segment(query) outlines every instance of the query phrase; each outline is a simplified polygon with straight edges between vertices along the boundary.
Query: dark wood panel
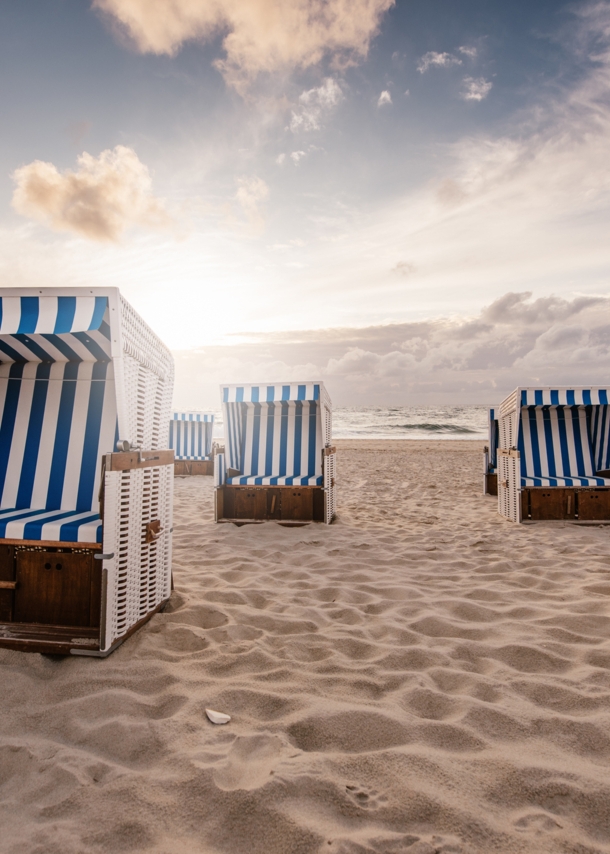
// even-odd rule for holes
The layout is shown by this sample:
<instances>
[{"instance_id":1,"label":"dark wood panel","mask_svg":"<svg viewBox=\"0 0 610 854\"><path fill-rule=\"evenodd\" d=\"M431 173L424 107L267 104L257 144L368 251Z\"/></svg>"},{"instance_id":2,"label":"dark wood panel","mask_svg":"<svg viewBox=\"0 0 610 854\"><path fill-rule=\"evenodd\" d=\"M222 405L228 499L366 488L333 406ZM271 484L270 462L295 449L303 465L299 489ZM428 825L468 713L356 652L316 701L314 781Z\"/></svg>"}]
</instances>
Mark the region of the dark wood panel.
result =
<instances>
[{"instance_id":1,"label":"dark wood panel","mask_svg":"<svg viewBox=\"0 0 610 854\"><path fill-rule=\"evenodd\" d=\"M576 518L576 500L575 489L571 488L554 487L552 488L534 488L524 490L522 494L524 503L522 517L534 520L553 520L572 519Z\"/></svg>"},{"instance_id":2,"label":"dark wood panel","mask_svg":"<svg viewBox=\"0 0 610 854\"><path fill-rule=\"evenodd\" d=\"M315 521L324 522L324 492L323 488L315 488L311 490L313 494L313 520Z\"/></svg>"},{"instance_id":3,"label":"dark wood panel","mask_svg":"<svg viewBox=\"0 0 610 854\"><path fill-rule=\"evenodd\" d=\"M16 578L18 586L14 596L14 622L77 627L90 625L92 605L91 598L94 567L94 559L92 553L81 553L18 551L16 562Z\"/></svg>"},{"instance_id":4,"label":"dark wood panel","mask_svg":"<svg viewBox=\"0 0 610 854\"><path fill-rule=\"evenodd\" d=\"M282 521L309 521L313 520L313 489L290 487L282 490L282 502L281 515Z\"/></svg>"},{"instance_id":5,"label":"dark wood panel","mask_svg":"<svg viewBox=\"0 0 610 854\"><path fill-rule=\"evenodd\" d=\"M14 547L10 545L0 544L0 580L9 583L14 582L15 578L15 568ZM0 589L0 622L11 622L13 613L14 591L9 589Z\"/></svg>"},{"instance_id":6,"label":"dark wood panel","mask_svg":"<svg viewBox=\"0 0 610 854\"><path fill-rule=\"evenodd\" d=\"M578 517L580 521L593 520L606 520L610 519L610 490L606 489L592 489L580 489L578 492Z\"/></svg>"},{"instance_id":7,"label":"dark wood panel","mask_svg":"<svg viewBox=\"0 0 610 854\"><path fill-rule=\"evenodd\" d=\"M280 520L282 517L282 490L279 488L266 488L266 518L270 520Z\"/></svg>"},{"instance_id":8,"label":"dark wood panel","mask_svg":"<svg viewBox=\"0 0 610 854\"><path fill-rule=\"evenodd\" d=\"M487 494L497 496L498 492L497 481L498 479L497 474L485 474L486 482Z\"/></svg>"},{"instance_id":9,"label":"dark wood panel","mask_svg":"<svg viewBox=\"0 0 610 854\"><path fill-rule=\"evenodd\" d=\"M107 471L123 471L174 464L174 450L158 450L156 451L144 451L118 452L105 455L105 463Z\"/></svg>"},{"instance_id":10,"label":"dark wood panel","mask_svg":"<svg viewBox=\"0 0 610 854\"><path fill-rule=\"evenodd\" d=\"M235 489L235 519L241 519L262 520L266 518L267 509L266 494L266 490L258 488L251 488L245 487Z\"/></svg>"}]
</instances>

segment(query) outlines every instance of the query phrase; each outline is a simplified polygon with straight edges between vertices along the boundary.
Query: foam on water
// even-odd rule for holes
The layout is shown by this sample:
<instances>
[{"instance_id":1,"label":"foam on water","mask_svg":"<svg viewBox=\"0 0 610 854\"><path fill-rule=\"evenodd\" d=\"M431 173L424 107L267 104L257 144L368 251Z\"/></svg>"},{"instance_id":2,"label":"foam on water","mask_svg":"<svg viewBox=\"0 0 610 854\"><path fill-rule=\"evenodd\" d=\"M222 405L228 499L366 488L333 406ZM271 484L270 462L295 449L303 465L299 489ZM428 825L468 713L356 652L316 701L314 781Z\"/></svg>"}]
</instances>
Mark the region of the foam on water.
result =
<instances>
[{"instance_id":1,"label":"foam on water","mask_svg":"<svg viewBox=\"0 0 610 854\"><path fill-rule=\"evenodd\" d=\"M335 439L350 438L373 439L466 439L481 440L487 438L487 415L488 407L476 405L470 406L372 407L334 408L333 413L333 435ZM222 412L218 409L215 413L214 439L223 439Z\"/></svg>"}]
</instances>

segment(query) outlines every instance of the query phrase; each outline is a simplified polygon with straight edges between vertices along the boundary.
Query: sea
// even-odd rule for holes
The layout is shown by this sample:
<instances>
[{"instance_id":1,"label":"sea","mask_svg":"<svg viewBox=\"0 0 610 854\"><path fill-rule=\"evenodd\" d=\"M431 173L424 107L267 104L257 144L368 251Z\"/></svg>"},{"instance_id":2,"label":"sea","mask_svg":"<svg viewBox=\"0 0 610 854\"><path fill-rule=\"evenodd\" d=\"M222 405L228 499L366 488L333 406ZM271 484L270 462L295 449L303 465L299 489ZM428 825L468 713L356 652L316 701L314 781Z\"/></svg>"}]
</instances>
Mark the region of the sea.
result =
<instances>
[{"instance_id":1,"label":"sea","mask_svg":"<svg viewBox=\"0 0 610 854\"><path fill-rule=\"evenodd\" d=\"M410 439L423 440L462 439L483 440L488 438L487 418L488 407L479 405L462 406L355 407L354 408L333 408L333 439ZM214 438L223 438L222 412L215 411Z\"/></svg>"}]
</instances>

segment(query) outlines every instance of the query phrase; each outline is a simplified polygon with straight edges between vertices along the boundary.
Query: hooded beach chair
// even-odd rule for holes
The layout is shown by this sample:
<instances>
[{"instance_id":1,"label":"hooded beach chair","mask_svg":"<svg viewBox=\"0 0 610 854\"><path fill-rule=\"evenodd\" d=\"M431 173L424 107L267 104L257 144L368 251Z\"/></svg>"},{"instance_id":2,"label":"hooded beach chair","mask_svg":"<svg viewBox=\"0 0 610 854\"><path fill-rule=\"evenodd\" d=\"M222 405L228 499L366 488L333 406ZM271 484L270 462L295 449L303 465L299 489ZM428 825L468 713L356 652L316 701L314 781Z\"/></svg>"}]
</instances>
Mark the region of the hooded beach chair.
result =
<instances>
[{"instance_id":1,"label":"hooded beach chair","mask_svg":"<svg viewBox=\"0 0 610 854\"><path fill-rule=\"evenodd\" d=\"M498 507L500 514L513 521L564 519L581 521L610 520L610 431L609 390L605 388L518 388L501 403L499 413L498 484Z\"/></svg>"},{"instance_id":2,"label":"hooded beach chair","mask_svg":"<svg viewBox=\"0 0 610 854\"><path fill-rule=\"evenodd\" d=\"M215 456L215 499L216 521L256 521L273 519L286 522L323 521L330 524L335 516L335 448L331 447L332 431L332 403L322 382L311 382L299 384L249 385L223 385L221 389L225 436L225 453Z\"/></svg>"},{"instance_id":3,"label":"hooded beach chair","mask_svg":"<svg viewBox=\"0 0 610 854\"><path fill-rule=\"evenodd\" d=\"M174 470L175 475L213 475L212 441L214 422L214 414L197 411L186 411L184 412L173 412L169 424L169 447L174 450L175 455Z\"/></svg>"},{"instance_id":4,"label":"hooded beach chair","mask_svg":"<svg viewBox=\"0 0 610 854\"><path fill-rule=\"evenodd\" d=\"M171 584L173 452L167 449L169 415L173 386L173 360L167 348L114 288L22 288L0 290L0 646L27 651L105 656L169 600Z\"/></svg>"},{"instance_id":5,"label":"hooded beach chair","mask_svg":"<svg viewBox=\"0 0 610 854\"><path fill-rule=\"evenodd\" d=\"M497 496L497 459L498 437L498 422L495 409L489 409L488 414L488 431L489 435L488 444L484 449L484 494Z\"/></svg>"}]
</instances>

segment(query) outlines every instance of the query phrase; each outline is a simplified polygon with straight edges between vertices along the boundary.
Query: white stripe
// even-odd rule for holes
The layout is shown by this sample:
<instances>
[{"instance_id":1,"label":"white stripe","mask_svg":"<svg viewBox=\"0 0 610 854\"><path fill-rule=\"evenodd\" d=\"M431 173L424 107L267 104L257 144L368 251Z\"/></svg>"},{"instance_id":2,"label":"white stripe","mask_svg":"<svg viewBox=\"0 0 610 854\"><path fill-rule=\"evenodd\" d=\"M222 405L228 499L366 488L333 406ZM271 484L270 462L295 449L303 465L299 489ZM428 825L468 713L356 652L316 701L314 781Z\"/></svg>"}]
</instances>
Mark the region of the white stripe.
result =
<instances>
[{"instance_id":1,"label":"white stripe","mask_svg":"<svg viewBox=\"0 0 610 854\"><path fill-rule=\"evenodd\" d=\"M46 506L46 502L49 484L52 460L55 443L59 405L62 388L62 383L55 381L57 372L52 370L51 375L54 380L48 382L47 394L37 463L30 506L42 508ZM63 374L64 365L53 365L52 369L59 368Z\"/></svg>"},{"instance_id":2,"label":"white stripe","mask_svg":"<svg viewBox=\"0 0 610 854\"><path fill-rule=\"evenodd\" d=\"M88 331L92 321L95 308L95 297L83 297L76 297L76 307L71 329L73 331Z\"/></svg>"},{"instance_id":3,"label":"white stripe","mask_svg":"<svg viewBox=\"0 0 610 854\"><path fill-rule=\"evenodd\" d=\"M92 363L83 363L79 367L78 380L76 384L76 389L70 436L61 504L61 510L75 509L78 494L79 478L81 466L87 413L92 382L80 380L90 380L92 372Z\"/></svg>"},{"instance_id":4,"label":"white stripe","mask_svg":"<svg viewBox=\"0 0 610 854\"><path fill-rule=\"evenodd\" d=\"M38 299L39 307L39 312L35 332L40 333L52 333L55 327L58 311L58 297L42 297Z\"/></svg>"},{"instance_id":5,"label":"white stripe","mask_svg":"<svg viewBox=\"0 0 610 854\"><path fill-rule=\"evenodd\" d=\"M32 377L35 372L37 365L33 363L25 366L24 377L21 381L19 398L4 488L1 505L4 508L15 507L18 491L31 408L35 381Z\"/></svg>"},{"instance_id":6,"label":"white stripe","mask_svg":"<svg viewBox=\"0 0 610 854\"><path fill-rule=\"evenodd\" d=\"M17 333L21 319L21 299L18 297L2 297L2 320L0 330L1 334L13 334Z\"/></svg>"}]
</instances>

